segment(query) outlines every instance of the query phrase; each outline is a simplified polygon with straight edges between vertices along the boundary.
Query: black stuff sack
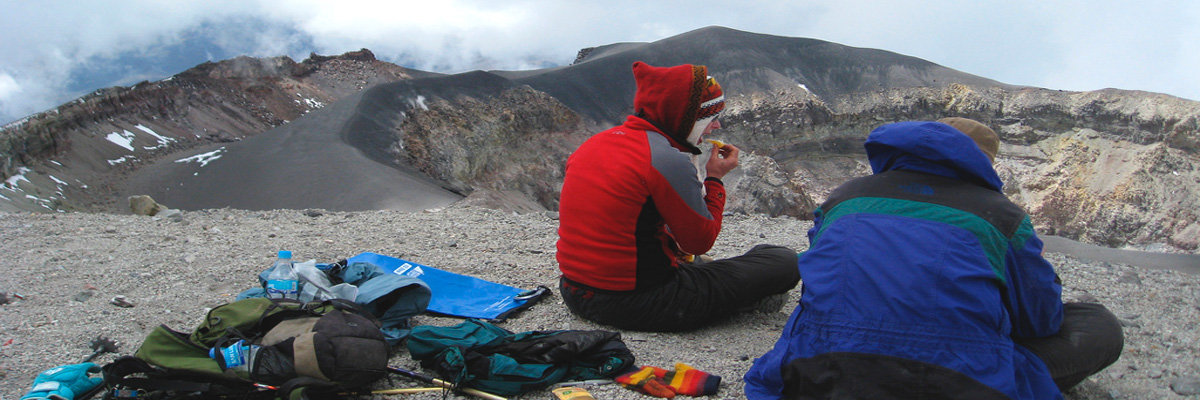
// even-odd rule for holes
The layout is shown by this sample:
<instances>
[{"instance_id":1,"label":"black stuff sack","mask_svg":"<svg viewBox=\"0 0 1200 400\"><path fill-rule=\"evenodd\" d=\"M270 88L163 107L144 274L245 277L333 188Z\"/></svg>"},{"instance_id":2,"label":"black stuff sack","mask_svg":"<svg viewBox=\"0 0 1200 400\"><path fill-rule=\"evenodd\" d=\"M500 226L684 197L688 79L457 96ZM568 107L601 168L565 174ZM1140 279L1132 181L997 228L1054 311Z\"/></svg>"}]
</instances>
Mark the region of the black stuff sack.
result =
<instances>
[{"instance_id":1,"label":"black stuff sack","mask_svg":"<svg viewBox=\"0 0 1200 400\"><path fill-rule=\"evenodd\" d=\"M588 330L535 331L514 333L478 319L468 319L458 325L449 327L427 326L414 326L406 345L414 360L420 361L423 368L436 372L442 379L455 384L501 395L516 395L545 388L558 382L613 378L634 367L635 358L622 340L619 332Z\"/></svg>"}]
</instances>

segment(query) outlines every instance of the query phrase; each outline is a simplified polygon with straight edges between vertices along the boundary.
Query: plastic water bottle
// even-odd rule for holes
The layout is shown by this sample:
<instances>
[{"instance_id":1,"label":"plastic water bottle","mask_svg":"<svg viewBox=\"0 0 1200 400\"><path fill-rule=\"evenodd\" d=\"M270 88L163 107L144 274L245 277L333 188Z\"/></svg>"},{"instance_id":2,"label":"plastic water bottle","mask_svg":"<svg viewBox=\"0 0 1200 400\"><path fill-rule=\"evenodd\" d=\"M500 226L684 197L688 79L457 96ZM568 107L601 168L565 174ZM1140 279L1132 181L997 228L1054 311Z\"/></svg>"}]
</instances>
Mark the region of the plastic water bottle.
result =
<instances>
[{"instance_id":1,"label":"plastic water bottle","mask_svg":"<svg viewBox=\"0 0 1200 400\"><path fill-rule=\"evenodd\" d=\"M268 298L277 298L298 299L299 291L299 287L298 277L292 267L291 259L292 255L290 251L279 251L278 258L275 262L267 278L266 290Z\"/></svg>"},{"instance_id":2,"label":"plastic water bottle","mask_svg":"<svg viewBox=\"0 0 1200 400\"><path fill-rule=\"evenodd\" d=\"M216 347L209 349L209 357L219 361L223 360L223 369L231 369L237 371L249 372L260 348L258 345L246 345L244 340L239 340L225 347ZM218 351L222 357L217 357Z\"/></svg>"}]
</instances>

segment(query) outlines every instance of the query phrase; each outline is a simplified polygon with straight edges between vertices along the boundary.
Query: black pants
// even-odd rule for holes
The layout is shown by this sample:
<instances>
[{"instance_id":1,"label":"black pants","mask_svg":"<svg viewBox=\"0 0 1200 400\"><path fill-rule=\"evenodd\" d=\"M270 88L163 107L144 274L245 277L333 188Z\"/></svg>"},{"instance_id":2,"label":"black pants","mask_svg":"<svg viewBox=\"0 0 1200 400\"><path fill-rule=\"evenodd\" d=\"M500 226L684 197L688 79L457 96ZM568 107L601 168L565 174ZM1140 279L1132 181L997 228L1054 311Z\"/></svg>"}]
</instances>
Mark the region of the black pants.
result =
<instances>
[{"instance_id":1,"label":"black pants","mask_svg":"<svg viewBox=\"0 0 1200 400\"><path fill-rule=\"evenodd\" d=\"M1056 384L1061 391L1067 391L1088 377L1102 370L1116 361L1122 352L1124 339L1121 326L1117 318L1101 304L1089 303L1066 303L1064 307L1064 316L1062 325L1058 334L1049 337L1030 339L1018 339L1016 343L1032 351L1046 364Z\"/></svg>"},{"instance_id":2,"label":"black pants","mask_svg":"<svg viewBox=\"0 0 1200 400\"><path fill-rule=\"evenodd\" d=\"M562 278L560 282L560 291L566 304L571 311L583 318L622 329L665 332L693 330L728 317L768 296L786 292L796 286L800 280L795 251L781 246L759 245L741 256L698 264L683 264L672 279L657 287L627 292L599 290Z\"/></svg>"}]
</instances>

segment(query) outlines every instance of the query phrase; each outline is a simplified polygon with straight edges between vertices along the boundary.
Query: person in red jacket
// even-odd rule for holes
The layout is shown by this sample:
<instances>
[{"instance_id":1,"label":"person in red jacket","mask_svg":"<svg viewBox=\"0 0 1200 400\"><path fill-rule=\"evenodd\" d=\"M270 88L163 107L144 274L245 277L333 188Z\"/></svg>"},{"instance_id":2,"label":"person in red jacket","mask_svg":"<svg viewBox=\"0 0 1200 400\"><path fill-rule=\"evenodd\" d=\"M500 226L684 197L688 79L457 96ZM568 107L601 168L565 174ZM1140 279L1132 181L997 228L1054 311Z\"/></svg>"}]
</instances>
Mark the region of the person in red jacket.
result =
<instances>
[{"instance_id":1,"label":"person in red jacket","mask_svg":"<svg viewBox=\"0 0 1200 400\"><path fill-rule=\"evenodd\" d=\"M561 273L561 292L568 309L583 318L624 329L651 331L679 331L697 329L770 300L776 300L799 283L796 251L781 246L758 245L742 256L705 262L685 262L686 255L702 255L711 249L720 231L726 194L721 178L738 165L738 147L711 145L702 182L691 157L701 154L702 137L721 127L718 116L725 106L722 89L704 66L687 64L670 67L657 67L638 61L632 67L637 86L634 101L635 114L627 117L623 124L593 135L568 158L560 201L557 259Z\"/></svg>"}]
</instances>

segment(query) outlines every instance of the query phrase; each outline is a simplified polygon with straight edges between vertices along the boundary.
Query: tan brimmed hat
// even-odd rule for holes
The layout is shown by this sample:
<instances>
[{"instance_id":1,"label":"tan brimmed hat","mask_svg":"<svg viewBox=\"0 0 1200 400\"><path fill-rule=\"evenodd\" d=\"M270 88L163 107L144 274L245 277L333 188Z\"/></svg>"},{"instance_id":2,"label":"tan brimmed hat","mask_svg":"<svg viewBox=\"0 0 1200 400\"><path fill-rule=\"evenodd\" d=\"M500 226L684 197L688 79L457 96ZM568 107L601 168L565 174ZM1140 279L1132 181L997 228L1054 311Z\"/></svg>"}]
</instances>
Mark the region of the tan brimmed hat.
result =
<instances>
[{"instance_id":1,"label":"tan brimmed hat","mask_svg":"<svg viewBox=\"0 0 1200 400\"><path fill-rule=\"evenodd\" d=\"M936 121L952 126L972 139L977 145L988 157L990 161L994 162L996 154L998 153L999 139L995 131L980 122L971 119L958 117L946 117Z\"/></svg>"}]
</instances>

